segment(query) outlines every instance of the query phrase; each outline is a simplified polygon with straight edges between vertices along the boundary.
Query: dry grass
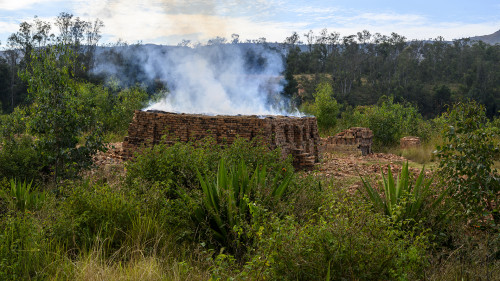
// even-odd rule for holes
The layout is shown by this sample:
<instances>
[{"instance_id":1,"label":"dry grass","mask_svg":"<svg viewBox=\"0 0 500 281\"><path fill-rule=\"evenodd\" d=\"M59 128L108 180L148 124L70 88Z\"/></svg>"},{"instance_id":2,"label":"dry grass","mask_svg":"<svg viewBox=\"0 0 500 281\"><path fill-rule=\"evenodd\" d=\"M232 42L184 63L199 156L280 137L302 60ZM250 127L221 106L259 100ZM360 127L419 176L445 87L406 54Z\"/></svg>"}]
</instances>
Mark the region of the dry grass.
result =
<instances>
[{"instance_id":1,"label":"dry grass","mask_svg":"<svg viewBox=\"0 0 500 281\"><path fill-rule=\"evenodd\" d=\"M143 281L166 280L208 280L210 277L210 265L206 264L206 257L202 258L203 254L190 253L185 256L184 261L180 261L179 253L187 250L176 247L164 247L148 254L143 250L151 243L142 241L136 241L132 247L123 248L117 251L109 257L105 257L104 243L100 243L92 249L82 255L74 261L68 260L57 265L57 270L51 274L50 280L70 280L95 281L108 280L112 281L139 280ZM157 247L159 243L155 243L152 247Z\"/></svg>"}]
</instances>

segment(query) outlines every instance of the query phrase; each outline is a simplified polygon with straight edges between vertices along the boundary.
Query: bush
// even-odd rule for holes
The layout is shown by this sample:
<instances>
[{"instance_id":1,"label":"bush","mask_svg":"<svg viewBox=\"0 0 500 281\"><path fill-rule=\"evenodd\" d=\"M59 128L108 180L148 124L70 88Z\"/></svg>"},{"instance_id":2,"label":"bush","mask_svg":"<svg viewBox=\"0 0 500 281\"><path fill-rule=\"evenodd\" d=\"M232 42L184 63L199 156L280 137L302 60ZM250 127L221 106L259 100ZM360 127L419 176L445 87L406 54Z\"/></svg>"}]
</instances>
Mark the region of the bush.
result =
<instances>
[{"instance_id":1,"label":"bush","mask_svg":"<svg viewBox=\"0 0 500 281\"><path fill-rule=\"evenodd\" d=\"M437 155L441 160L440 165L441 173L451 188L451 193L462 206L468 215L480 220L486 215L491 215L496 227L500 226L500 213L498 209L500 205L499 197L500 187L500 174L493 168L494 160L499 154L499 143L495 130L487 126L487 120L485 107L474 102L457 103L443 115L448 126L443 132L445 144L437 147Z\"/></svg>"},{"instance_id":2,"label":"bush","mask_svg":"<svg viewBox=\"0 0 500 281\"><path fill-rule=\"evenodd\" d=\"M125 192L111 188L107 185L91 185L87 182L73 187L63 202L60 211L59 218L52 228L52 236L68 249L75 251L89 249L95 245L99 240L103 241L106 252L110 252L119 248L126 239L127 232L132 226L133 219L139 216L139 206L137 201L132 196L128 196Z\"/></svg>"},{"instance_id":3,"label":"bush","mask_svg":"<svg viewBox=\"0 0 500 281\"><path fill-rule=\"evenodd\" d=\"M45 165L47 161L45 155L37 147L33 138L25 135L24 136L8 138L4 139L2 143L2 147L0 150L0 177L5 178L15 178L30 181L34 180L37 182L42 182L49 173L49 171Z\"/></svg>"},{"instance_id":4,"label":"bush","mask_svg":"<svg viewBox=\"0 0 500 281\"><path fill-rule=\"evenodd\" d=\"M429 141L433 131L430 123L424 121L422 117L418 112L417 108L409 104L404 104L394 103L392 98L386 98L384 95L380 100L378 105L368 106L359 106L353 109L349 108L341 114L338 131L347 129L351 127L368 127L373 131L374 135L373 139L375 147L388 147L397 145L401 137L406 136L418 136L424 141Z\"/></svg>"},{"instance_id":5,"label":"bush","mask_svg":"<svg viewBox=\"0 0 500 281\"><path fill-rule=\"evenodd\" d=\"M422 271L426 266L425 251L428 245L427 238L424 234L417 235L392 228L391 223L386 217L371 212L370 207L343 191L339 190L334 193L322 210L313 215L307 223L299 223L292 218L278 219L276 217L262 227L258 244L259 247L240 275L248 276L252 279L289 280L375 280L415 279L422 278Z\"/></svg>"},{"instance_id":6,"label":"bush","mask_svg":"<svg viewBox=\"0 0 500 281\"><path fill-rule=\"evenodd\" d=\"M248 245L249 236L244 229L250 223L251 213L251 205L256 203L270 208L279 201L287 191L291 180L293 176L293 172L289 171L283 175L277 174L272 180L267 177L266 166L258 167L252 172L244 162L226 168L225 161L222 159L219 164L216 180L212 182L205 174L204 178L198 171L198 177L203 193L202 202L194 212L193 218L202 227L207 227L206 231L200 231L208 234L209 240L217 242L217 246L226 248L230 252L240 257ZM186 198L189 201L194 200Z\"/></svg>"},{"instance_id":7,"label":"bush","mask_svg":"<svg viewBox=\"0 0 500 281\"><path fill-rule=\"evenodd\" d=\"M274 176L277 171L286 170L293 170L290 158L286 159L282 159L279 150L271 151L258 140L249 141L241 138L237 139L233 144L222 147L209 137L198 143L176 143L171 146L160 144L146 149L126 164L127 170L126 182L129 187L133 187L140 179L150 182L162 183L163 185L190 189L199 188L199 184L196 174L198 170L203 175L208 175L213 178L216 174L217 170L217 164L220 159L224 159L228 165L234 165L243 162L247 165L250 170L254 170L258 166L265 166L272 172L270 176Z\"/></svg>"},{"instance_id":8,"label":"bush","mask_svg":"<svg viewBox=\"0 0 500 281\"><path fill-rule=\"evenodd\" d=\"M399 143L400 138L406 135L418 136L428 140L427 130L425 129L425 125L421 125L423 121L421 116L418 112L416 108L409 104L402 104L394 103L392 97L386 100L383 100L380 106L371 107L366 113L366 119L368 127L374 132L374 144L380 146L393 146Z\"/></svg>"},{"instance_id":9,"label":"bush","mask_svg":"<svg viewBox=\"0 0 500 281\"><path fill-rule=\"evenodd\" d=\"M127 174L126 177L126 182L129 187L133 187L137 181L141 179L151 183L159 183L187 188L194 188L199 186L196 174L197 169L202 173L208 173L208 171L215 171L218 160L221 156L221 148L211 139L207 138L199 147L192 143L176 143L171 146L164 144L158 144L151 148L146 148L144 151L137 153L134 159L126 163Z\"/></svg>"}]
</instances>

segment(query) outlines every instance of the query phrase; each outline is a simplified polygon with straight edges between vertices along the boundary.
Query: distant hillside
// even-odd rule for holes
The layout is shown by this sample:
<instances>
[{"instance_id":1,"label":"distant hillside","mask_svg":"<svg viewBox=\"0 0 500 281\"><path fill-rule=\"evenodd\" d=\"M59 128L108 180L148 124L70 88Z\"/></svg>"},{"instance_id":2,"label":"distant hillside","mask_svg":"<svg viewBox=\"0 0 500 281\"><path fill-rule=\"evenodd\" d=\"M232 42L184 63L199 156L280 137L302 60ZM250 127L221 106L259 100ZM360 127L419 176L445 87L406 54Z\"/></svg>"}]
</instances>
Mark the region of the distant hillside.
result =
<instances>
[{"instance_id":1,"label":"distant hillside","mask_svg":"<svg viewBox=\"0 0 500 281\"><path fill-rule=\"evenodd\" d=\"M499 30L494 33L489 35L477 36L469 38L472 40L479 41L481 41L480 40L486 43L493 44L500 43L500 30Z\"/></svg>"}]
</instances>

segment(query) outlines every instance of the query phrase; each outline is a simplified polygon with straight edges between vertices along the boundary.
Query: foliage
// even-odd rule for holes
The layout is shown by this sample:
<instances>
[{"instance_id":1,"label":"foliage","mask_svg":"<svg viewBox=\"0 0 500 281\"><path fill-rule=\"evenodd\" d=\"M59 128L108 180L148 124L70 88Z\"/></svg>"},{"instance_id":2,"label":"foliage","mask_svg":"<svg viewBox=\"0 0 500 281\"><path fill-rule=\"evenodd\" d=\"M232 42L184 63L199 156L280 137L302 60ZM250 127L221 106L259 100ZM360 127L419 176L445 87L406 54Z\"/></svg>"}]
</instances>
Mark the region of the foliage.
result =
<instances>
[{"instance_id":1,"label":"foliage","mask_svg":"<svg viewBox=\"0 0 500 281\"><path fill-rule=\"evenodd\" d=\"M381 211L392 219L396 223L403 221L417 222L422 218L424 213L434 209L441 203L448 190L443 191L436 199L431 199L430 187L433 179L424 180L424 167L421 171L414 186L408 168L408 160L403 166L401 172L395 181L391 171L391 166L388 167L388 171L387 180L382 171L382 175L384 190L384 199L379 195L378 191L371 186L371 184L360 176L363 183L364 190L366 190L367 198L377 210ZM429 200L430 198L431 202L425 202Z\"/></svg>"},{"instance_id":2,"label":"foliage","mask_svg":"<svg viewBox=\"0 0 500 281\"><path fill-rule=\"evenodd\" d=\"M266 167L257 167L251 176L247 166L244 162L226 168L225 161L222 159L219 163L216 181L212 182L207 175L203 176L197 171L198 178L203 191L203 206L200 206L195 212L195 219L201 224L205 223L209 225L212 237L222 246L227 248L230 252L240 255L245 249L248 238L242 228L250 218L250 204L253 204L257 197L262 201L266 200L271 204L280 200L280 199L287 190L294 172L288 172L280 182L281 175L276 175L271 183L267 181L267 176Z\"/></svg>"},{"instance_id":3,"label":"foliage","mask_svg":"<svg viewBox=\"0 0 500 281\"><path fill-rule=\"evenodd\" d=\"M133 185L134 181L141 179L151 182L160 182L166 185L173 184L178 187L191 189L200 187L196 176L197 170L204 175L215 175L217 170L217 164L220 159L224 159L228 165L234 165L242 161L246 163L250 169L254 169L260 165L264 165L274 173L283 169L288 170L293 169L291 163L291 159L282 160L281 155L278 150L271 151L258 140L249 141L238 137L238 139L230 145L226 145L224 149L219 145L215 143L214 139L209 137L200 142L194 143L176 143L172 145L162 144L161 143L145 150L137 155L134 160L127 163L127 172L126 181L129 186Z\"/></svg>"},{"instance_id":4,"label":"foliage","mask_svg":"<svg viewBox=\"0 0 500 281\"><path fill-rule=\"evenodd\" d=\"M47 164L52 170L54 182L60 177L74 176L82 169L89 168L92 163L92 156L99 150L103 149L99 124L94 115L87 115L88 111L78 98L77 85L73 77L72 70L75 64L74 56L69 48L63 45L34 50L31 56L31 62L27 70L20 75L28 86L28 90L32 103L29 109L28 131L37 138L36 145L46 157ZM84 138L84 145L77 147L79 138Z\"/></svg>"},{"instance_id":5,"label":"foliage","mask_svg":"<svg viewBox=\"0 0 500 281\"><path fill-rule=\"evenodd\" d=\"M14 178L14 177L28 181L34 180L38 182L42 182L44 177L46 158L37 148L35 140L31 137L23 134L22 136L3 139L2 148L0 151L0 176L3 178Z\"/></svg>"},{"instance_id":6,"label":"foliage","mask_svg":"<svg viewBox=\"0 0 500 281\"><path fill-rule=\"evenodd\" d=\"M311 214L309 222L299 223L290 216L280 220L275 217L266 218L267 223L263 224L258 242L259 247L252 259L245 265L244 270L238 275L251 280L265 279L270 280L378 280L417 279L422 276L422 271L426 266L425 251L429 244L425 234L418 235L392 228L390 220L379 214L370 211L369 206L341 190L337 190L329 195L327 202L318 213Z\"/></svg>"},{"instance_id":7,"label":"foliage","mask_svg":"<svg viewBox=\"0 0 500 281\"><path fill-rule=\"evenodd\" d=\"M354 108L349 107L342 113L339 121L338 130L344 130L353 127L369 127L373 132L374 136L373 138L374 144L377 148L394 146L399 143L400 138L404 136L415 136L419 137L424 141L428 141L432 134L433 130L431 125L423 120L422 116L418 113L417 108L410 104L406 103L396 103L392 97L382 97L379 101L377 105L367 106L358 106Z\"/></svg>"},{"instance_id":8,"label":"foliage","mask_svg":"<svg viewBox=\"0 0 500 281\"><path fill-rule=\"evenodd\" d=\"M0 178L13 178L24 179L28 181L33 180L38 181L42 179L42 172L46 161L36 146L34 138L26 134L26 122L25 113L23 108L18 107L10 114L0 116L0 140L2 149L0 149Z\"/></svg>"},{"instance_id":9,"label":"foliage","mask_svg":"<svg viewBox=\"0 0 500 281\"><path fill-rule=\"evenodd\" d=\"M0 190L0 195L6 199L9 203L11 210L15 210L19 211L23 213L28 210L32 211L39 208L43 203L45 199L45 193L36 191L37 190L32 189L32 182L28 183L27 181L16 181L15 179L11 179L10 182L11 187L9 191Z\"/></svg>"},{"instance_id":10,"label":"foliage","mask_svg":"<svg viewBox=\"0 0 500 281\"><path fill-rule=\"evenodd\" d=\"M102 125L102 130L107 133L119 133L124 134L128 128L129 123L132 121L134 110L138 110L144 107L147 100L148 96L143 88L136 86L129 88L121 89L115 85L110 85L110 87L106 87L102 85L97 85L90 83L78 83L77 87L79 92L78 99L81 100L82 108L88 111L87 114L97 116L95 117Z\"/></svg>"},{"instance_id":11,"label":"foliage","mask_svg":"<svg viewBox=\"0 0 500 281\"><path fill-rule=\"evenodd\" d=\"M443 131L444 144L437 147L437 155L440 159L440 172L450 187L451 193L460 203L468 215L479 218L485 215L492 215L496 226L500 225L500 215L498 209L500 203L498 195L500 191L500 178L498 172L493 167L495 157L499 155L499 145L497 136L492 128L487 127L487 121L485 108L475 102L462 102L455 105L444 114L448 127Z\"/></svg>"},{"instance_id":12,"label":"foliage","mask_svg":"<svg viewBox=\"0 0 500 281\"><path fill-rule=\"evenodd\" d=\"M305 112L311 113L317 117L318 126L322 129L326 130L335 126L339 112L339 107L336 100L333 96L333 90L331 85L327 83L322 83L317 86L315 93L313 95L315 100L314 104L308 106L302 107L307 111Z\"/></svg>"},{"instance_id":13,"label":"foliage","mask_svg":"<svg viewBox=\"0 0 500 281\"><path fill-rule=\"evenodd\" d=\"M52 227L51 235L68 250L79 251L91 249L99 240L103 240L103 246L108 253L119 248L126 239L127 233L132 227L134 218L138 216L139 212L138 202L132 199L123 192L116 191L107 185L92 185L88 182L84 182L83 184L72 187L62 204L58 221Z\"/></svg>"},{"instance_id":14,"label":"foliage","mask_svg":"<svg viewBox=\"0 0 500 281\"><path fill-rule=\"evenodd\" d=\"M133 185L134 181L141 179L151 182L161 182L165 184L172 182L179 186L190 188L197 187L196 169L200 169L200 172L205 173L210 170L215 170L216 164L221 152L220 147L214 144L213 140L207 138L202 146L197 147L192 143L188 144L178 142L171 146L161 143L145 150L137 154L133 160L126 163L127 170L126 181L129 186ZM210 147L214 149L207 149Z\"/></svg>"},{"instance_id":15,"label":"foliage","mask_svg":"<svg viewBox=\"0 0 500 281\"><path fill-rule=\"evenodd\" d=\"M44 276L44 268L54 261L48 253L48 243L45 238L43 230L36 223L36 219L29 214L20 214L13 216L7 216L0 224L0 280L42 280Z\"/></svg>"},{"instance_id":16,"label":"foliage","mask_svg":"<svg viewBox=\"0 0 500 281\"><path fill-rule=\"evenodd\" d=\"M419 132L419 124L422 123L422 118L413 105L406 104L406 105L395 103L391 97L385 100L383 98L380 105L371 107L367 110L366 115L367 126L374 132L374 144L381 146L391 146L397 144L400 138L406 135L420 136L425 138L426 136Z\"/></svg>"}]
</instances>

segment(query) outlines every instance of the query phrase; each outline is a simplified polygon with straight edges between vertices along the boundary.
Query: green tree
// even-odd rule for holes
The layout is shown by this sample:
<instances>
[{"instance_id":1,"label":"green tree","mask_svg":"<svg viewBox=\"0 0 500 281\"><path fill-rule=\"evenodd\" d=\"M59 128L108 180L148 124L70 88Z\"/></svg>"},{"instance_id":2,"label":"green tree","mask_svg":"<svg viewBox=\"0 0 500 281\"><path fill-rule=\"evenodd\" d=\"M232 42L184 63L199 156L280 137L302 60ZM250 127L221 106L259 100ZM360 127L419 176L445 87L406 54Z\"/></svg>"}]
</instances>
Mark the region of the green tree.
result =
<instances>
[{"instance_id":1,"label":"green tree","mask_svg":"<svg viewBox=\"0 0 500 281\"><path fill-rule=\"evenodd\" d=\"M28 85L28 91L31 102L28 112L28 120L27 125L29 133L37 138L36 144L41 154L46 156L46 164L50 169L55 182L60 177L75 176L82 169L91 167L92 161L92 156L99 150L103 149L100 126L94 114L86 108L85 104L79 96L76 81L71 70L74 65L75 55L67 46L61 44L41 49L35 49L31 54L31 61L27 69L20 74L22 78ZM81 141L84 145L76 146Z\"/></svg>"},{"instance_id":2,"label":"green tree","mask_svg":"<svg viewBox=\"0 0 500 281\"><path fill-rule=\"evenodd\" d=\"M463 207L467 214L480 219L485 215L492 215L496 226L500 225L499 205L500 179L498 172L493 166L494 161L499 152L498 137L495 132L494 128L488 127L485 107L473 101L458 103L450 110L444 114L448 126L444 132L445 144L438 147L437 154L441 161L440 165L441 173L445 178L452 189L451 193Z\"/></svg>"},{"instance_id":3,"label":"green tree","mask_svg":"<svg viewBox=\"0 0 500 281\"><path fill-rule=\"evenodd\" d=\"M335 126L337 121L337 117L339 113L339 106L337 102L333 96L333 90L331 85L327 83L322 83L318 85L314 94L315 102L314 109L314 114L317 118L318 126L323 129L327 129L331 128Z\"/></svg>"}]
</instances>

